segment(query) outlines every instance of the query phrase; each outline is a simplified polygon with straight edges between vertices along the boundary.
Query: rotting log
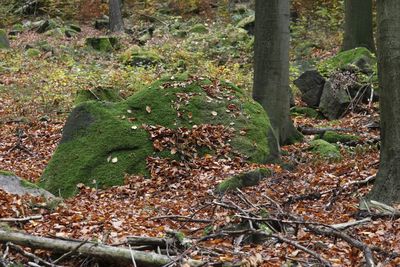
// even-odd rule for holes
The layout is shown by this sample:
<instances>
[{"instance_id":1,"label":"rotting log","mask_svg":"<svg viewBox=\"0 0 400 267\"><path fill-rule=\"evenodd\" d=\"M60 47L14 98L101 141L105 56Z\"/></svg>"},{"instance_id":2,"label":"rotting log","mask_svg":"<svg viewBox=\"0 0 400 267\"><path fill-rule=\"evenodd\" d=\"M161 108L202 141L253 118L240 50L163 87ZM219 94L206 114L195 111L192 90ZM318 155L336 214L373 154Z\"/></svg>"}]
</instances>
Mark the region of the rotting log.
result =
<instances>
[{"instance_id":1,"label":"rotting log","mask_svg":"<svg viewBox=\"0 0 400 267\"><path fill-rule=\"evenodd\" d=\"M72 251L76 248L76 253L81 255L90 256L111 262L118 262L119 265L125 264L132 264L132 257L138 266L162 266L171 262L173 258L151 252L138 251L120 247L115 247L89 242L82 245L80 241L70 241L44 237L35 236L19 232L11 231L7 231L0 229L0 242L11 242L18 245L32 248L49 250L54 252L61 253ZM185 262L191 266L198 266L202 264L201 262L193 260L189 260Z\"/></svg>"}]
</instances>

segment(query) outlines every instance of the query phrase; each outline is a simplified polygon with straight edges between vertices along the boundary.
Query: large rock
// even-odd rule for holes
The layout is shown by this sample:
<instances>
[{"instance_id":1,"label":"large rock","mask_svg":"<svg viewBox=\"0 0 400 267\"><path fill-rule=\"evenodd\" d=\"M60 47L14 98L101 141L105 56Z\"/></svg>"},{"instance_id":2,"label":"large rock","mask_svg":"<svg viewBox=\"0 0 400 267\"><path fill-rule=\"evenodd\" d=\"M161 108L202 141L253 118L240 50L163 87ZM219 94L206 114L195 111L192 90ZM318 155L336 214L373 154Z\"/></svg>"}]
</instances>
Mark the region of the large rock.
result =
<instances>
[{"instance_id":1,"label":"large rock","mask_svg":"<svg viewBox=\"0 0 400 267\"><path fill-rule=\"evenodd\" d=\"M255 16L253 15L245 18L238 22L237 27L245 29L248 33L248 34L253 35L255 34Z\"/></svg>"},{"instance_id":2,"label":"large rock","mask_svg":"<svg viewBox=\"0 0 400 267\"><path fill-rule=\"evenodd\" d=\"M28 194L34 196L43 196L47 198L54 198L54 195L36 185L18 177L11 173L5 172L0 170L0 189L5 191L6 192L11 194L22 195Z\"/></svg>"},{"instance_id":3,"label":"large rock","mask_svg":"<svg viewBox=\"0 0 400 267\"><path fill-rule=\"evenodd\" d=\"M325 84L320 100L319 108L323 115L329 119L337 119L341 117L345 112L351 102L351 98L348 94L347 91L340 87L336 87L332 85L332 82L328 80Z\"/></svg>"},{"instance_id":4,"label":"large rock","mask_svg":"<svg viewBox=\"0 0 400 267\"><path fill-rule=\"evenodd\" d=\"M8 40L6 31L2 29L0 29L0 49L5 49L10 48L9 40Z\"/></svg>"},{"instance_id":5,"label":"large rock","mask_svg":"<svg viewBox=\"0 0 400 267\"><path fill-rule=\"evenodd\" d=\"M99 36L101 37L92 37L86 38L86 42L85 40L87 46L92 48L95 50L102 52L111 52L117 48L118 48L118 39L115 37L103 36Z\"/></svg>"},{"instance_id":6,"label":"large rock","mask_svg":"<svg viewBox=\"0 0 400 267\"><path fill-rule=\"evenodd\" d=\"M124 184L124 174L148 174L146 163L148 157L170 158L188 161L187 155L207 156L214 155L222 157L242 155L252 162L266 162L277 157L277 144L267 116L262 107L238 88L230 84L196 77L175 78L171 77L154 83L150 88L142 90L125 100L117 103L90 101L82 103L75 108L70 115L63 130L63 137L54 155L42 176L42 185L51 192L60 193L64 196L72 196L76 191L76 185L80 183L101 188ZM172 132L192 132L198 129L204 129L211 132L209 138L223 147L218 148L204 145L200 136L191 141L185 138L183 143L175 144L167 135L163 140L171 146L164 149L159 141L152 139L156 136L163 135L163 131ZM232 133L228 140L223 138L227 133ZM219 128L220 132L214 132L213 128ZM197 150L193 152L193 143ZM224 151L229 154L220 155ZM226 142L227 146L221 145Z\"/></svg>"},{"instance_id":7,"label":"large rock","mask_svg":"<svg viewBox=\"0 0 400 267\"><path fill-rule=\"evenodd\" d=\"M318 71L314 70L310 70L303 73L299 78L294 81L294 83L299 89L302 93L301 98L308 106L313 107L318 107L322 93L325 83L325 79L320 75Z\"/></svg>"}]
</instances>

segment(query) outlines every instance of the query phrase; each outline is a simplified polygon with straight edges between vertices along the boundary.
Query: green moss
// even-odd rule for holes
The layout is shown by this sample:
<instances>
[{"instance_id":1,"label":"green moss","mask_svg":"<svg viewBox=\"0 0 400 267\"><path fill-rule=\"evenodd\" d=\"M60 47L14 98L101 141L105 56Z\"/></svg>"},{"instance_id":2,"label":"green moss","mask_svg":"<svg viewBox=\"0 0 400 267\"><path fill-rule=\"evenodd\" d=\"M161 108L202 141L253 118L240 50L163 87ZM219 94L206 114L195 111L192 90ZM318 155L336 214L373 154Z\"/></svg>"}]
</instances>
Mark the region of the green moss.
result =
<instances>
[{"instance_id":1,"label":"green moss","mask_svg":"<svg viewBox=\"0 0 400 267\"><path fill-rule=\"evenodd\" d=\"M202 24L198 24L194 25L193 27L191 27L189 31L193 33L208 33L208 30L206 26Z\"/></svg>"},{"instance_id":2,"label":"green moss","mask_svg":"<svg viewBox=\"0 0 400 267\"><path fill-rule=\"evenodd\" d=\"M332 160L339 160L341 159L341 155L339 150L337 146L331 144L326 141L321 139L317 139L310 142L310 147L311 151L319 156L319 157Z\"/></svg>"},{"instance_id":3,"label":"green moss","mask_svg":"<svg viewBox=\"0 0 400 267\"><path fill-rule=\"evenodd\" d=\"M246 26L255 22L255 16L253 15L251 16L249 16L243 19L238 22L237 27L241 28L245 28Z\"/></svg>"},{"instance_id":4,"label":"green moss","mask_svg":"<svg viewBox=\"0 0 400 267\"><path fill-rule=\"evenodd\" d=\"M322 135L321 139L322 139L330 143L344 143L354 141L361 139L357 136L346 134L340 134L336 132L332 131L327 131Z\"/></svg>"},{"instance_id":5,"label":"green moss","mask_svg":"<svg viewBox=\"0 0 400 267\"><path fill-rule=\"evenodd\" d=\"M13 172L2 170L0 170L0 175L7 176L14 176L15 174Z\"/></svg>"},{"instance_id":6,"label":"green moss","mask_svg":"<svg viewBox=\"0 0 400 267\"><path fill-rule=\"evenodd\" d=\"M155 65L161 62L162 62L163 58L155 51L151 50L146 50L138 46L133 46L124 52L120 57L120 59L124 64L132 66L138 66Z\"/></svg>"},{"instance_id":7,"label":"green moss","mask_svg":"<svg viewBox=\"0 0 400 267\"><path fill-rule=\"evenodd\" d=\"M5 30L1 29L0 30L0 49L6 49L10 47L9 41L7 37L7 32Z\"/></svg>"},{"instance_id":8,"label":"green moss","mask_svg":"<svg viewBox=\"0 0 400 267\"><path fill-rule=\"evenodd\" d=\"M30 48L26 50L26 54L28 57L32 57L31 58L40 56L41 53L39 49L34 48Z\"/></svg>"},{"instance_id":9,"label":"green moss","mask_svg":"<svg viewBox=\"0 0 400 267\"><path fill-rule=\"evenodd\" d=\"M270 147L276 145L268 143L267 134L272 132L268 118L260 105L244 94L236 87L222 83L224 98L210 98L201 86L205 84L211 84L209 80L186 81L187 75L179 77L164 79L156 82L150 87L140 91L128 99L115 103L92 101L82 103L77 106L71 114L64 129L61 142L43 175L41 185L46 189L55 194L60 190L63 196L70 196L74 194L76 184L83 183L92 187L94 179L99 188L123 184L124 173L147 175L146 160L147 156L171 157L169 151L155 152L147 131L140 127L142 124L153 125L159 125L173 129L180 127L190 128L194 125L206 124L221 124L235 129L235 135L231 143L233 149L254 162L266 162L271 156ZM181 103L178 111L183 115L178 118L176 107L173 103L177 101L176 93L187 93L191 95L189 103ZM241 111L236 114L226 111L229 104L234 105ZM200 155L211 151L199 147L198 151ZM114 158L118 159L116 163L110 162ZM211 112L216 112L218 116L213 116ZM151 112L146 111L150 106ZM178 85L171 85L171 82Z\"/></svg>"},{"instance_id":10,"label":"green moss","mask_svg":"<svg viewBox=\"0 0 400 267\"><path fill-rule=\"evenodd\" d=\"M90 90L80 90L77 92L77 96L75 100L75 105L79 104L83 102L94 100L96 101L100 101L117 102L122 100L122 98L119 94L118 91L113 88L106 88L98 87L98 88Z\"/></svg>"},{"instance_id":11,"label":"green moss","mask_svg":"<svg viewBox=\"0 0 400 267\"><path fill-rule=\"evenodd\" d=\"M312 108L308 107L294 107L290 109L291 114L295 116L300 115L302 115L306 117L313 118L321 118L321 116L319 113L319 112Z\"/></svg>"},{"instance_id":12,"label":"green moss","mask_svg":"<svg viewBox=\"0 0 400 267\"><path fill-rule=\"evenodd\" d=\"M256 170L239 174L223 181L217 186L216 191L221 193L229 191L231 191L245 187L254 186L258 184L261 180L267 176L271 175L271 171L267 169L263 168L261 168Z\"/></svg>"},{"instance_id":13,"label":"green moss","mask_svg":"<svg viewBox=\"0 0 400 267\"><path fill-rule=\"evenodd\" d=\"M102 52L110 52L114 50L118 46L118 42L117 38L113 37L105 36L101 36L103 37L94 37L86 38L86 45L94 49L95 50Z\"/></svg>"},{"instance_id":14,"label":"green moss","mask_svg":"<svg viewBox=\"0 0 400 267\"><path fill-rule=\"evenodd\" d=\"M328 77L334 72L341 69L347 69L351 65L356 65L362 68L361 64L366 65L365 68L372 68L371 70L372 72L377 62L375 55L371 53L368 49L363 47L359 47L351 50L341 52L334 56L320 63L317 67L318 71L324 76Z\"/></svg>"},{"instance_id":15,"label":"green moss","mask_svg":"<svg viewBox=\"0 0 400 267\"><path fill-rule=\"evenodd\" d=\"M33 189L37 189L41 188L37 185L26 180L22 179L21 180L20 182L21 186L22 186L26 188Z\"/></svg>"}]
</instances>

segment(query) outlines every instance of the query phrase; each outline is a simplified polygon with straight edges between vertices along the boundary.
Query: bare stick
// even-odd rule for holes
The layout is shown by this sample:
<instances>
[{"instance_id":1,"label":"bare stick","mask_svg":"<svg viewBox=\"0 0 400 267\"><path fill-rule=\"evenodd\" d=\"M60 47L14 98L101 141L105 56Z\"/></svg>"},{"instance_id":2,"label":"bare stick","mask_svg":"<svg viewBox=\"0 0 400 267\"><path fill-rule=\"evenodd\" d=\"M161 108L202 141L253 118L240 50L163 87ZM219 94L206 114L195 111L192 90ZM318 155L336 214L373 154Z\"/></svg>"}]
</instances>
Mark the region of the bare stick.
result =
<instances>
[{"instance_id":1,"label":"bare stick","mask_svg":"<svg viewBox=\"0 0 400 267\"><path fill-rule=\"evenodd\" d=\"M44 218L40 215L36 215L36 216L25 217L21 218L0 218L0 222L26 222L32 220L38 220Z\"/></svg>"},{"instance_id":2,"label":"bare stick","mask_svg":"<svg viewBox=\"0 0 400 267\"><path fill-rule=\"evenodd\" d=\"M151 220L169 219L176 221L183 222L190 222L205 223L209 223L213 222L212 220L200 219L195 219L187 216L175 215L167 215L163 216L160 216L151 218Z\"/></svg>"},{"instance_id":3,"label":"bare stick","mask_svg":"<svg viewBox=\"0 0 400 267\"><path fill-rule=\"evenodd\" d=\"M19 246L16 245L10 242L8 242L7 245L8 246L18 252L24 256L29 258L35 261L39 262L44 265L46 266L53 267L57 267L58 265L51 263L37 256L32 253L30 253L24 250Z\"/></svg>"}]
</instances>

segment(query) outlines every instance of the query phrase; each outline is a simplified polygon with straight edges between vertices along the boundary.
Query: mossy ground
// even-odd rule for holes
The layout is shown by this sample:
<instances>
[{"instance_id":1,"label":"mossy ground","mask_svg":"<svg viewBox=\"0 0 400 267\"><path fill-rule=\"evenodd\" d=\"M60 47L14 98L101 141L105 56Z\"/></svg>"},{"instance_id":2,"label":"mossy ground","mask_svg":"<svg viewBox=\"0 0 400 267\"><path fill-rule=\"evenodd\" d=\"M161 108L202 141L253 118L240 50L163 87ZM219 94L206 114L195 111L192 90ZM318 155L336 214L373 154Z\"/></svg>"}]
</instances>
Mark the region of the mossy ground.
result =
<instances>
[{"instance_id":1,"label":"mossy ground","mask_svg":"<svg viewBox=\"0 0 400 267\"><path fill-rule=\"evenodd\" d=\"M324 76L328 77L334 72L343 69L347 69L351 65L357 64L361 60L363 60L369 65L373 68L376 68L377 61L375 55L371 53L368 49L363 47L359 47L351 50L341 52L334 56L324 61L317 65L318 71Z\"/></svg>"},{"instance_id":2,"label":"mossy ground","mask_svg":"<svg viewBox=\"0 0 400 267\"><path fill-rule=\"evenodd\" d=\"M11 176L16 175L12 172L3 170L0 170L0 175L7 176Z\"/></svg>"},{"instance_id":3,"label":"mossy ground","mask_svg":"<svg viewBox=\"0 0 400 267\"><path fill-rule=\"evenodd\" d=\"M164 79L154 83L151 87L140 91L126 100L116 103L90 101L80 104L71 115L64 131L64 135L58 148L43 175L41 184L49 191L55 193L60 192L64 196L70 196L74 194L78 183L100 188L123 184L125 173L146 175L146 157L153 156L165 157L169 153L157 153L153 151L153 147L147 131L141 127L142 123L149 125L161 125L167 128L175 129L179 127L190 128L194 125L207 124L221 124L235 129L235 135L231 143L233 149L253 162L266 162L270 155L270 148L276 144L268 144L267 136L270 127L268 118L260 105L253 101L238 88L230 84L222 82L219 86L222 94L215 98L207 95L202 86L209 86L215 83L205 79L192 80L195 78L184 78ZM191 98L187 103L178 103L180 116L177 115L177 93L184 93ZM236 113L228 112L228 105L234 106L238 109ZM75 125L69 128L68 124Z\"/></svg>"},{"instance_id":4,"label":"mossy ground","mask_svg":"<svg viewBox=\"0 0 400 267\"><path fill-rule=\"evenodd\" d=\"M342 134L332 131L326 131L320 138L330 143L344 143L354 141L356 141L360 139L358 136L346 134Z\"/></svg>"},{"instance_id":5,"label":"mossy ground","mask_svg":"<svg viewBox=\"0 0 400 267\"><path fill-rule=\"evenodd\" d=\"M324 159L326 159L334 161L338 161L342 158L339 150L338 147L326 141L321 139L317 139L310 142L310 147L311 151L320 157Z\"/></svg>"},{"instance_id":6,"label":"mossy ground","mask_svg":"<svg viewBox=\"0 0 400 267\"><path fill-rule=\"evenodd\" d=\"M261 180L262 179L270 175L271 175L271 171L267 169L263 168L260 168L255 170L239 174L232 177L222 182L217 186L216 191L220 193L225 193L223 192L231 191L245 187L257 185Z\"/></svg>"}]
</instances>

